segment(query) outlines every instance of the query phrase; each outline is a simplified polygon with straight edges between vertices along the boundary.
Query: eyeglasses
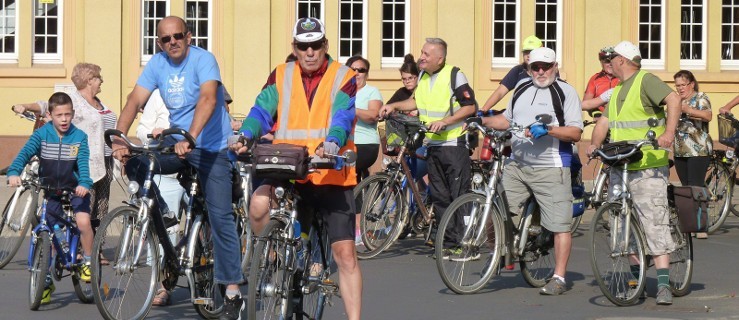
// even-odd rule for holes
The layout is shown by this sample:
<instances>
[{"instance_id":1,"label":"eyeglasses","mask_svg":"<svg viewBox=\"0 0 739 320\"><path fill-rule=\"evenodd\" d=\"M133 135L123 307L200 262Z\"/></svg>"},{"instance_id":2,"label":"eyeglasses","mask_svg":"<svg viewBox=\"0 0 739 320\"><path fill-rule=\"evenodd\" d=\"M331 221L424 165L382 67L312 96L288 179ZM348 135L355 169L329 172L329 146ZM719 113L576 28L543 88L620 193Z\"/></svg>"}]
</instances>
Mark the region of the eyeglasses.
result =
<instances>
[{"instance_id":1,"label":"eyeglasses","mask_svg":"<svg viewBox=\"0 0 739 320\"><path fill-rule=\"evenodd\" d=\"M411 82L416 80L417 78L416 76L413 76L409 77L403 77L401 78L403 82Z\"/></svg>"},{"instance_id":2,"label":"eyeglasses","mask_svg":"<svg viewBox=\"0 0 739 320\"><path fill-rule=\"evenodd\" d=\"M160 42L163 44L165 44L169 43L172 39L173 38L178 41L184 39L185 37L185 33L183 32L179 33L176 33L170 36L165 36L160 38Z\"/></svg>"},{"instance_id":3,"label":"eyeglasses","mask_svg":"<svg viewBox=\"0 0 739 320\"><path fill-rule=\"evenodd\" d=\"M315 51L318 50L322 48L324 44L323 40L319 41L307 43L297 42L295 44L296 48L300 51L307 51L309 47Z\"/></svg>"},{"instance_id":4,"label":"eyeglasses","mask_svg":"<svg viewBox=\"0 0 739 320\"><path fill-rule=\"evenodd\" d=\"M600 61L603 63L611 63L612 57L603 57L605 58L601 58Z\"/></svg>"},{"instance_id":5,"label":"eyeglasses","mask_svg":"<svg viewBox=\"0 0 739 320\"><path fill-rule=\"evenodd\" d=\"M368 71L368 69L366 68L353 68L351 69L358 73L367 73Z\"/></svg>"},{"instance_id":6,"label":"eyeglasses","mask_svg":"<svg viewBox=\"0 0 739 320\"><path fill-rule=\"evenodd\" d=\"M684 88L688 86L694 82L686 82L688 83L677 84L676 82L675 87L678 89Z\"/></svg>"},{"instance_id":7,"label":"eyeglasses","mask_svg":"<svg viewBox=\"0 0 739 320\"><path fill-rule=\"evenodd\" d=\"M545 72L551 70L554 65L554 63L532 63L534 64L530 64L530 70L533 72L537 72L541 70L542 70Z\"/></svg>"}]
</instances>

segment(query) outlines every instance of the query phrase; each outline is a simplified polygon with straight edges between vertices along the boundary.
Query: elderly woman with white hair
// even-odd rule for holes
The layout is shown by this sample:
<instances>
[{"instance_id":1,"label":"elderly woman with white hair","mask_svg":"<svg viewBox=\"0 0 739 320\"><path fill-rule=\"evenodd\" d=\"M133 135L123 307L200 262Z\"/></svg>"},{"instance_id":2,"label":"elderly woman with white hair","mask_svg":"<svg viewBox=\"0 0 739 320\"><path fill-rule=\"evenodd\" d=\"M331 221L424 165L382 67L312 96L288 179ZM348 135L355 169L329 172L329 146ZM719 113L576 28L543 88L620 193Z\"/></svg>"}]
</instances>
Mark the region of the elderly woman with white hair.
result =
<instances>
[{"instance_id":1,"label":"elderly woman with white hair","mask_svg":"<svg viewBox=\"0 0 739 320\"><path fill-rule=\"evenodd\" d=\"M108 204L113 167L112 150L105 144L103 135L105 130L115 128L117 119L116 114L102 103L97 96L101 91L103 80L101 73L101 67L95 64L85 62L76 64L72 71L71 79L77 90L68 94L72 99L75 113L72 123L88 135L90 152L90 175L94 182L92 193L93 197L91 218L96 222L108 212ZM20 113L30 111L40 115L46 115L48 105L46 101L41 100L33 103L13 105L13 111Z\"/></svg>"}]
</instances>

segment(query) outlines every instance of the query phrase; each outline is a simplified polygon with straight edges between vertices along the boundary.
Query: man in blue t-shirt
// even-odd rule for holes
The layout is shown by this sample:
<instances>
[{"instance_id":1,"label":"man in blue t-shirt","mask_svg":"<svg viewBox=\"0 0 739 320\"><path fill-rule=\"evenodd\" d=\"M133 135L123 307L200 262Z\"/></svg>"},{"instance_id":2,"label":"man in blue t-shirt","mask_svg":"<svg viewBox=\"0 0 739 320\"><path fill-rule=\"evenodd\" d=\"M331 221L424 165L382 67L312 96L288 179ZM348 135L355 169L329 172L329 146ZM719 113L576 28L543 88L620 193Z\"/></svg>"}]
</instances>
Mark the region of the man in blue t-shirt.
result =
<instances>
[{"instance_id":1,"label":"man in blue t-shirt","mask_svg":"<svg viewBox=\"0 0 739 320\"><path fill-rule=\"evenodd\" d=\"M139 109L145 105L154 89L158 89L170 114L169 119L171 127L187 130L196 140L196 147L192 150L187 141L174 142L176 155L165 155L159 157L155 173L168 174L178 172L188 164L198 170L198 178L206 199L213 235L215 255L215 282L227 286L224 313L221 319L238 319L244 307L238 285L243 282L240 264L240 256L232 253L241 251L232 207L231 165L226 151L227 141L232 132L224 100L224 90L221 80L219 67L212 53L190 44L192 36L184 20L173 15L162 19L157 28L157 44L163 51L155 54L148 63L128 98L116 127L126 134ZM148 160L142 157L128 159L125 169L130 179L143 183L145 171L148 166ZM113 149L114 155L118 160L126 160L128 151L122 141L115 140ZM164 212L164 201L160 199L160 209ZM154 193L160 198L157 187L153 186Z\"/></svg>"},{"instance_id":2,"label":"man in blue t-shirt","mask_svg":"<svg viewBox=\"0 0 739 320\"><path fill-rule=\"evenodd\" d=\"M504 98L507 93L515 88L520 81L530 78L528 71L529 55L532 50L543 46L543 42L537 37L532 35L523 40L522 49L523 62L520 64L513 67L501 81L499 86L488 99L480 109L481 112L486 112L494 107L498 102Z\"/></svg>"}]
</instances>

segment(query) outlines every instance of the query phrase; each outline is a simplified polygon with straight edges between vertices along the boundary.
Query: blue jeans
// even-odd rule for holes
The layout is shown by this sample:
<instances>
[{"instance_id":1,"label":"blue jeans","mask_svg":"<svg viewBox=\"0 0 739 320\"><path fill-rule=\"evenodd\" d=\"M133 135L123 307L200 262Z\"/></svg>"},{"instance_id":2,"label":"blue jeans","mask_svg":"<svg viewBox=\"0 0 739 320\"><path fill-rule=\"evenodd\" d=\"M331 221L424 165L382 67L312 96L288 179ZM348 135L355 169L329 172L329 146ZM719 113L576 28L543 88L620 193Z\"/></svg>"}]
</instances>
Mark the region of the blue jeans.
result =
<instances>
[{"instance_id":1,"label":"blue jeans","mask_svg":"<svg viewBox=\"0 0 739 320\"><path fill-rule=\"evenodd\" d=\"M243 282L243 276L240 265L240 255L235 253L240 252L240 244L233 212L232 201L232 165L225 150L218 152L195 149L187 155L185 160L179 158L175 155L158 155L157 160L159 165L154 168L154 174L169 174L176 173L185 168L188 164L196 169L201 190L203 190L208 211L208 215L213 234L215 260L214 265L214 273L215 282L221 284L239 284ZM142 185L148 166L148 157L135 157L126 162L126 171L129 179L134 180ZM159 205L165 203L161 197L155 182L152 186L152 191L157 197Z\"/></svg>"}]
</instances>

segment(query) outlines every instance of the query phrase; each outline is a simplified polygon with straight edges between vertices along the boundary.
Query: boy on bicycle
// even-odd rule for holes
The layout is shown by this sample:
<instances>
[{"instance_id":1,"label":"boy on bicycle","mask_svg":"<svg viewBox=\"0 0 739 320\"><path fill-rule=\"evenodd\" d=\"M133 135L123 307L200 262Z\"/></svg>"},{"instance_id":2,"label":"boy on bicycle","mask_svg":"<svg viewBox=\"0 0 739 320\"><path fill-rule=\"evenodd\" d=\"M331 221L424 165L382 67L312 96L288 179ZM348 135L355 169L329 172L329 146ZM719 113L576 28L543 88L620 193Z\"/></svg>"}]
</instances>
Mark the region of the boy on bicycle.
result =
<instances>
[{"instance_id":1,"label":"boy on bicycle","mask_svg":"<svg viewBox=\"0 0 739 320\"><path fill-rule=\"evenodd\" d=\"M80 234L81 243L84 253L82 266L79 270L79 277L82 281L89 282L91 278L90 264L93 239L93 234L90 221L90 196L88 192L93 183L89 174L89 159L88 136L81 130L76 128L71 122L74 116L71 98L66 93L58 92L49 97L47 115L51 120L33 133L11 165L8 170L8 182L11 187L21 186L22 182L19 175L32 156L36 155L40 158L39 177L41 185L55 188L59 190L67 189L76 191L70 198L72 208L75 213L75 218ZM58 196L46 193L45 196L47 200L46 211L57 215L62 215L62 205ZM43 293L41 304L47 304L51 302L50 295L55 289L51 279L47 277L47 286ZM53 225L56 219L50 219L49 224Z\"/></svg>"}]
</instances>

